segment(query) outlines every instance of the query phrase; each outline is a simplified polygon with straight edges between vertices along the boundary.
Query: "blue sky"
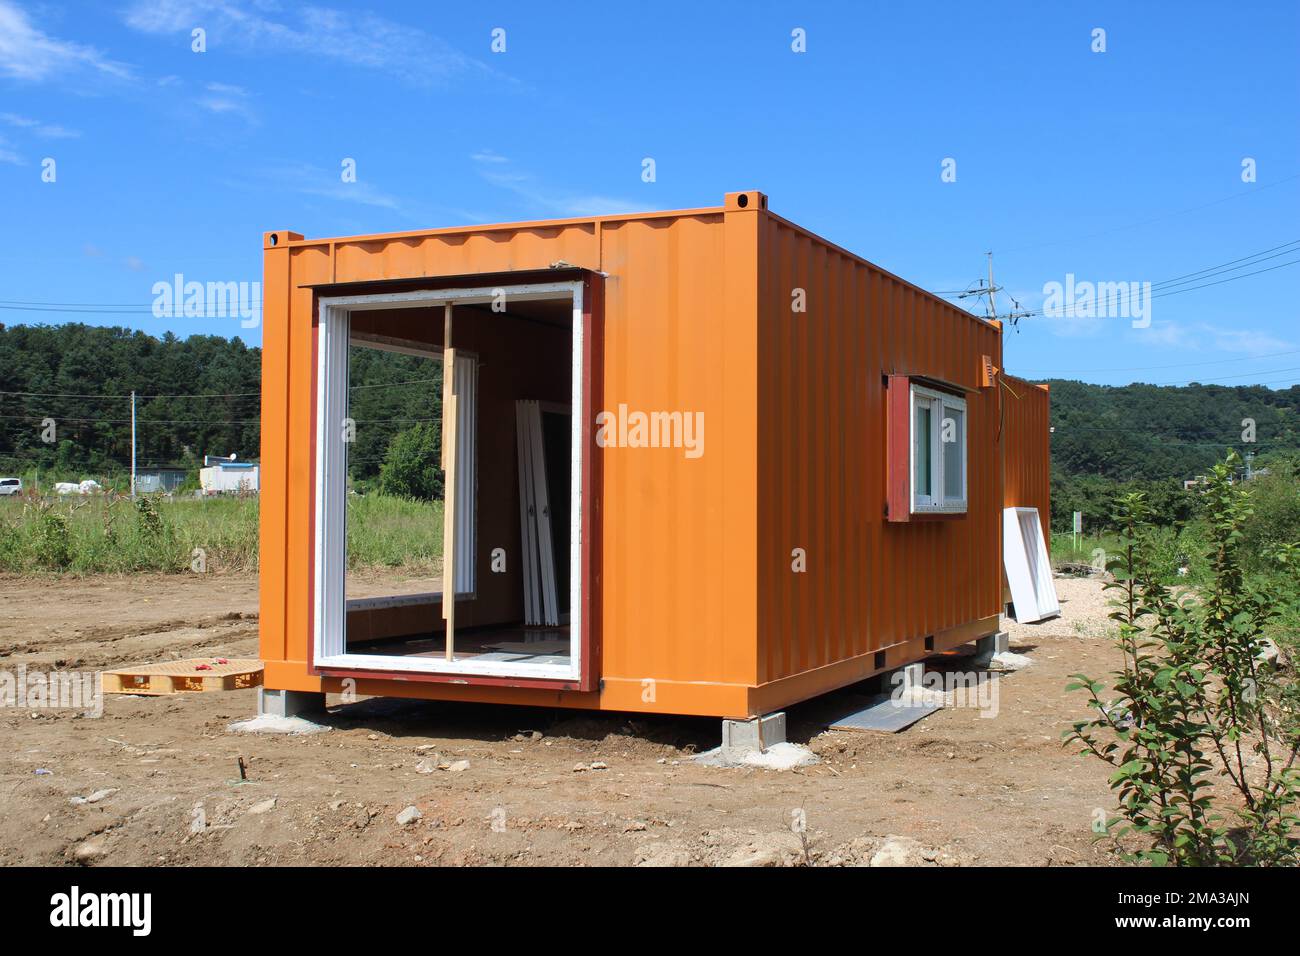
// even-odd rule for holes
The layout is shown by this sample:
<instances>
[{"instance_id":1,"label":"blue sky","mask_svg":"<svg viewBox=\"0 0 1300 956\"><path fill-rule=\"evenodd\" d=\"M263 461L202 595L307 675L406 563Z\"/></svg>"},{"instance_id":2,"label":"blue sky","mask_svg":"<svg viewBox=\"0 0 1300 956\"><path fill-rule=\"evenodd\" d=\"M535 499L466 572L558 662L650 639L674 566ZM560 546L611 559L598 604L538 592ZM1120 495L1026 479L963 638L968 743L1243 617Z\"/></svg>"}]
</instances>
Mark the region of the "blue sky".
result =
<instances>
[{"instance_id":1,"label":"blue sky","mask_svg":"<svg viewBox=\"0 0 1300 956\"><path fill-rule=\"evenodd\" d=\"M91 321L159 332L236 334L257 345L261 332L234 319L158 319L147 313L156 281L259 281L262 231L281 227L321 236L721 203L724 192L755 187L769 193L771 209L933 291L962 290L983 276L992 249L997 281L1029 311L1042 305L1048 282L1161 282L1300 240L1300 4L1292 3L587 4L395 3L361 7L262 2L70 3L0 0L0 301L120 304L139 311L108 315L0 309L0 322ZM1005 336L1010 371L1106 382L1300 383L1297 265L1150 301L1150 327L1136 329L1129 318L1028 318ZM1209 282L1300 260L1285 250L1253 267L1207 277ZM341 182L343 159L356 160L357 183ZM642 182L642 158L655 159L656 182ZM206 30L206 52L191 51L193 29ZM493 29L505 29L505 53L491 51ZM794 29L806 30L806 53L791 50ZM944 159L956 160L956 181L942 181ZM46 158L55 160L55 182L41 181ZM1242 182L1245 159L1253 160L1257 181ZM1093 52L1097 28L1105 31L1105 52Z\"/></svg>"}]
</instances>

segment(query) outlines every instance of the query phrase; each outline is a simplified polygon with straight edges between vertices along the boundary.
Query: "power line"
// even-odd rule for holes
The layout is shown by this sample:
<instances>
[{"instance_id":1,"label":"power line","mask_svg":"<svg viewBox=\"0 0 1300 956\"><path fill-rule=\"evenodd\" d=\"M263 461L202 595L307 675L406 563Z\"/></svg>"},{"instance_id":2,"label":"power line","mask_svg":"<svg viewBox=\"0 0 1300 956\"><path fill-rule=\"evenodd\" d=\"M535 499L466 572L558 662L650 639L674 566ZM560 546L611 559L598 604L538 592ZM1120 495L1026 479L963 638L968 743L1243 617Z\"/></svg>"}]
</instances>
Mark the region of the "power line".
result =
<instances>
[{"instance_id":1,"label":"power line","mask_svg":"<svg viewBox=\"0 0 1300 956\"><path fill-rule=\"evenodd\" d=\"M79 302L60 302L29 300L0 300L0 305L54 307L116 308L141 308L145 307L134 303L101 303ZM250 305L261 305L260 300L254 302L244 303Z\"/></svg>"},{"instance_id":2,"label":"power line","mask_svg":"<svg viewBox=\"0 0 1300 956\"><path fill-rule=\"evenodd\" d=\"M1193 286L1183 289L1162 290L1159 294L1152 295L1152 299L1210 287L1269 272L1300 263L1300 259L1296 259L1267 268L1219 280L1214 282Z\"/></svg>"},{"instance_id":3,"label":"power line","mask_svg":"<svg viewBox=\"0 0 1300 956\"><path fill-rule=\"evenodd\" d=\"M391 383L381 383L357 385L348 386L350 390L372 389L379 388L397 387L416 384L432 384L436 381L441 381L431 378L423 378Z\"/></svg>"},{"instance_id":4,"label":"power line","mask_svg":"<svg viewBox=\"0 0 1300 956\"><path fill-rule=\"evenodd\" d=\"M1157 445L1163 445L1182 447L1213 447L1217 448L1240 447L1260 448L1265 447L1275 447L1296 448L1295 443L1283 440L1259 440L1252 442L1245 442L1240 440L1224 442L1220 442L1204 440L1186 440L1171 438L1160 438Z\"/></svg>"},{"instance_id":5,"label":"power line","mask_svg":"<svg viewBox=\"0 0 1300 956\"><path fill-rule=\"evenodd\" d=\"M1159 286L1184 284L1178 280L1190 281L1197 276L1207 278L1206 274L1213 275L1236 270L1223 267L1232 266L1237 263L1247 263L1247 260L1254 260L1247 265L1253 265L1259 262L1279 257L1295 250L1287 248L1300 244L1300 238L1238 259L1233 260L1180 276L1153 284L1153 288ZM1276 253L1273 255L1264 255L1267 253ZM1277 250L1288 250L1283 252L1277 252Z\"/></svg>"},{"instance_id":6,"label":"power line","mask_svg":"<svg viewBox=\"0 0 1300 956\"><path fill-rule=\"evenodd\" d=\"M1300 387L1300 374L1283 378L1233 384L1222 384L1212 380L1199 381L1194 379L1177 382L1156 383L1142 382L1134 382L1120 386L1096 386L1108 388L1133 388L1138 387L1161 388L1189 388L1194 385L1212 388L1233 389L1248 389L1286 383L1290 383L1289 388ZM1284 391L1289 389L1273 389L1273 391ZM1274 371L1285 371L1279 369Z\"/></svg>"},{"instance_id":7,"label":"power line","mask_svg":"<svg viewBox=\"0 0 1300 956\"><path fill-rule=\"evenodd\" d=\"M1211 287L1261 274L1294 265L1300 264L1300 259L1294 259L1277 265L1251 272L1181 289L1167 288L1158 292L1154 291L1158 284L1152 284L1152 291L1147 297L1148 302L1155 299ZM1058 314L1047 315L1045 307L1023 313L1024 317L1064 318L1069 317L1087 318L1095 316L1069 314L1075 310L1084 306L1071 306L1060 309ZM1118 305L1121 299L1134 297L1132 290L1118 293L1103 300L1094 300L1088 308L1092 310L1110 311L1112 306ZM1164 280L1164 284L1174 280ZM1267 261L1261 258L1256 261Z\"/></svg>"},{"instance_id":8,"label":"power line","mask_svg":"<svg viewBox=\"0 0 1300 956\"><path fill-rule=\"evenodd\" d=\"M1166 365L1109 368L1099 369L1075 369L1031 370L1040 377L1048 377L1041 374L1049 371L1055 374L1066 373L1096 373L1157 370L1173 368L1181 368L1246 361L1300 354L1300 349L1279 352L1265 353L1260 355L1189 363L1178 363ZM1029 376L1028 372L1022 374L1017 372L1022 378Z\"/></svg>"},{"instance_id":9,"label":"power line","mask_svg":"<svg viewBox=\"0 0 1300 956\"><path fill-rule=\"evenodd\" d=\"M0 390L0 396L121 400L130 400L130 393L115 394L109 393L50 393ZM252 397L260 399L261 391L250 392L214 393L157 393L153 394L137 393L136 399L204 398L209 399L236 398ZM349 386L351 390L390 388L419 384L433 384L439 380L431 378L421 378L397 382L356 385Z\"/></svg>"},{"instance_id":10,"label":"power line","mask_svg":"<svg viewBox=\"0 0 1300 956\"><path fill-rule=\"evenodd\" d=\"M1300 238L1246 256L1152 283L1146 286L1147 301L1171 295L1202 289L1300 263L1299 258L1267 268L1181 289L1175 287L1191 282L1241 270L1292 253L1300 252ZM1116 292L1104 299L1093 298L1085 304L1071 305L1055 310L1048 317L1046 306L1031 310L1021 310L1018 301L1011 297L1014 307L1008 319L1013 326L1022 318L1044 317L1055 318L1077 317L1086 318L1095 316L1073 314L1080 308L1108 313L1124 299L1131 299L1143 289L1132 289L1138 283L1126 284L1126 290ZM988 253L989 261L989 275L986 286L984 279L973 281L964 291L951 290L932 294L958 299L987 296L986 318L997 319L995 296L997 292L1005 292L1005 287L994 284L992 273L992 253Z\"/></svg>"},{"instance_id":11,"label":"power line","mask_svg":"<svg viewBox=\"0 0 1300 956\"><path fill-rule=\"evenodd\" d=\"M1145 383L1131 383L1158 387L1179 386L1185 383L1210 384L1226 380L1252 376L1295 371L1300 371L1300 367L1289 367L1276 369L1260 370L1208 379L1183 379L1171 382Z\"/></svg>"},{"instance_id":12,"label":"power line","mask_svg":"<svg viewBox=\"0 0 1300 956\"><path fill-rule=\"evenodd\" d=\"M9 311L48 312L110 315L117 314L149 315L158 318L251 318L251 316L229 316L198 314L200 315L187 315L182 311L172 310L172 314L157 316L152 306L142 307L79 307L43 304L23 305L0 304L0 310ZM249 305L248 308L253 311L260 311L261 305Z\"/></svg>"},{"instance_id":13,"label":"power line","mask_svg":"<svg viewBox=\"0 0 1300 956\"><path fill-rule=\"evenodd\" d=\"M175 425L197 427L221 425L245 425L260 424L260 419L207 421L166 420L161 419L138 419L137 425ZM57 415L50 416L30 415L0 415L0 419L41 421L46 417L52 417L59 423L100 424L131 424L131 419L105 419L66 417Z\"/></svg>"},{"instance_id":14,"label":"power line","mask_svg":"<svg viewBox=\"0 0 1300 956\"><path fill-rule=\"evenodd\" d=\"M1266 184L1254 184L1253 188L1201 204L1125 225L1117 226L1087 235L998 250L1005 254L1032 249L1042 248L1095 238L1165 220L1237 199L1252 196L1261 191L1277 187L1300 178L1300 172Z\"/></svg>"},{"instance_id":15,"label":"power line","mask_svg":"<svg viewBox=\"0 0 1300 956\"><path fill-rule=\"evenodd\" d=\"M0 395L51 398L81 398L115 400L130 400L130 392L122 394L94 393L48 393L0 390ZM226 393L197 393L149 394L137 393L137 399L205 398L209 399L220 398L260 397L261 391L254 392Z\"/></svg>"}]
</instances>

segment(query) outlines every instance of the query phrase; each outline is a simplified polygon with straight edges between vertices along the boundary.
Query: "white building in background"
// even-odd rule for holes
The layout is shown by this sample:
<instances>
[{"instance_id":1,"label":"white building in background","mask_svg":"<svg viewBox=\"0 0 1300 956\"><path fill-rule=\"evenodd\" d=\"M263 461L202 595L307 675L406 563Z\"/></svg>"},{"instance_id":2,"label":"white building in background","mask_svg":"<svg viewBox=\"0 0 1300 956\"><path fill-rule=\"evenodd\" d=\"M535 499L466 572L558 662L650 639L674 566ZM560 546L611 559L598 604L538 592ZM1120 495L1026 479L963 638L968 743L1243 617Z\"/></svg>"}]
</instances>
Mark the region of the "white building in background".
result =
<instances>
[{"instance_id":1,"label":"white building in background","mask_svg":"<svg viewBox=\"0 0 1300 956\"><path fill-rule=\"evenodd\" d=\"M135 482L135 489L137 493L172 493L185 481L187 474L186 470L182 468L155 468L141 471L137 476Z\"/></svg>"},{"instance_id":2,"label":"white building in background","mask_svg":"<svg viewBox=\"0 0 1300 956\"><path fill-rule=\"evenodd\" d=\"M203 494L256 494L259 489L259 464L252 462L237 461L236 456L232 455L228 458L204 456L204 467L200 470L199 477Z\"/></svg>"}]
</instances>

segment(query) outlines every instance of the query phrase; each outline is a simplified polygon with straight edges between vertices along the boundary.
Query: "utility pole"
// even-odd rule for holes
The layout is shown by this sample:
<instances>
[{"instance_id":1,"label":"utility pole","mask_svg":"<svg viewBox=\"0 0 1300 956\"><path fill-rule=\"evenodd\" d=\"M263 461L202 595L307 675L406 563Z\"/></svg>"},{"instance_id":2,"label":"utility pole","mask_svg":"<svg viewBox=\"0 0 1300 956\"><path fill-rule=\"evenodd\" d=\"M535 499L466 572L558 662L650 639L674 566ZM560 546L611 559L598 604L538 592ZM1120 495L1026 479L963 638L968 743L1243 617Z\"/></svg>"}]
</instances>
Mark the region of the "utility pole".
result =
<instances>
[{"instance_id":1,"label":"utility pole","mask_svg":"<svg viewBox=\"0 0 1300 956\"><path fill-rule=\"evenodd\" d=\"M133 499L136 495L136 397L134 389L130 394L131 404L131 485L130 494Z\"/></svg>"},{"instance_id":2,"label":"utility pole","mask_svg":"<svg viewBox=\"0 0 1300 956\"><path fill-rule=\"evenodd\" d=\"M988 268L987 286L981 281L981 288L971 289L960 294L957 298L980 297L987 297L986 316L990 321L998 321L999 317L997 312L996 301L997 292L1006 291L995 283L993 268L993 254L990 250L987 254ZM1013 327L1020 318L1031 314L1021 309L1018 301L1011 297L1012 309L1006 317Z\"/></svg>"},{"instance_id":3,"label":"utility pole","mask_svg":"<svg viewBox=\"0 0 1300 956\"><path fill-rule=\"evenodd\" d=\"M996 321L997 319L995 294L998 290L994 283L993 272L992 251L987 252L988 264L988 306L989 318Z\"/></svg>"}]
</instances>

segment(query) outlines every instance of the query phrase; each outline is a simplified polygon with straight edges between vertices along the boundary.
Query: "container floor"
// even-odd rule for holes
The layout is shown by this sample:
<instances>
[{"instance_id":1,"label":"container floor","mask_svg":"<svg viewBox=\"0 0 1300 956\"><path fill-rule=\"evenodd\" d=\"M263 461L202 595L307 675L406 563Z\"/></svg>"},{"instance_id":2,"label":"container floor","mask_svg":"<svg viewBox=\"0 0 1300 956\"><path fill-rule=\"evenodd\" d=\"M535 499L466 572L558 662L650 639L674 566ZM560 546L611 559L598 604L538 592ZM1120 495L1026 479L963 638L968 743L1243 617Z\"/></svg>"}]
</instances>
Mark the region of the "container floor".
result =
<instances>
[{"instance_id":1,"label":"container floor","mask_svg":"<svg viewBox=\"0 0 1300 956\"><path fill-rule=\"evenodd\" d=\"M454 642L454 657L458 660L471 659L491 661L547 664L552 663L564 665L569 662L570 626L539 628L517 625L457 631ZM445 653L444 636L440 633L425 635L410 635L371 642L348 644L348 652L385 656L443 658Z\"/></svg>"}]
</instances>

